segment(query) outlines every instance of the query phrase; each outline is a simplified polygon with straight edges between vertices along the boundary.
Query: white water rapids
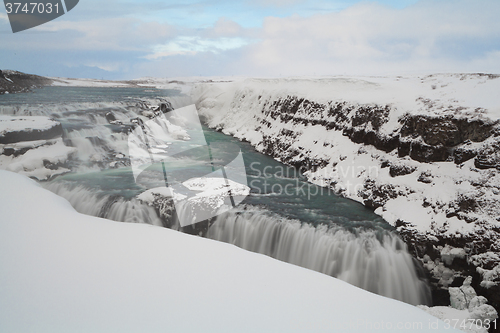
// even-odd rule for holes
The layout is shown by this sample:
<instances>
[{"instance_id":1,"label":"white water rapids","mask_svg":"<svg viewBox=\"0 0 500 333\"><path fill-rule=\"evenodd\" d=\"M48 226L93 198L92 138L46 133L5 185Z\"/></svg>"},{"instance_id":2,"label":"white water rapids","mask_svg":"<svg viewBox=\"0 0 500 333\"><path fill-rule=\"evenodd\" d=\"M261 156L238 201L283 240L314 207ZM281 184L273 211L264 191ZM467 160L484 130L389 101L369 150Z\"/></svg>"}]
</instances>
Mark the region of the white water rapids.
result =
<instances>
[{"instance_id":1,"label":"white water rapids","mask_svg":"<svg viewBox=\"0 0 500 333\"><path fill-rule=\"evenodd\" d=\"M417 276L415 264L404 243L400 238L389 232L383 232L377 237L376 231L366 230L353 233L340 228L317 227L297 221L287 219L256 207L246 206L244 211L230 211L217 216L205 237L233 244L244 249L270 256L279 260L317 271L337 278L371 292L415 305L430 303L430 290L426 283ZM155 208L136 199L126 200L112 196L100 195L95 191L79 186L72 186L63 182L46 183L44 187L67 199L78 212L122 222L145 223L160 226L167 225L159 216Z\"/></svg>"}]
</instances>

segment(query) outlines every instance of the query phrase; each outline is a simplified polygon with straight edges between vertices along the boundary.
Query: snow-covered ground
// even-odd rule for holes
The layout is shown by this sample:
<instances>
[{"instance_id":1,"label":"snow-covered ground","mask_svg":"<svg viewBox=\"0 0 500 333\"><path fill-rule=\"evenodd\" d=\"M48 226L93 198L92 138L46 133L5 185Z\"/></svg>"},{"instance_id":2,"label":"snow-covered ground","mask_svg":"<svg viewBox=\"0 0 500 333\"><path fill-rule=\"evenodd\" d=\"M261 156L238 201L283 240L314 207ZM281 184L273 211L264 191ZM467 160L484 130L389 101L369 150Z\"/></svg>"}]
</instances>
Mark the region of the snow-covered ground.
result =
<instances>
[{"instance_id":1,"label":"snow-covered ground","mask_svg":"<svg viewBox=\"0 0 500 333\"><path fill-rule=\"evenodd\" d=\"M55 121L46 117L35 116L31 117L15 117L0 115L0 136L5 136L8 132L30 131L37 130L42 131L47 130L59 124Z\"/></svg>"},{"instance_id":2,"label":"snow-covered ground","mask_svg":"<svg viewBox=\"0 0 500 333\"><path fill-rule=\"evenodd\" d=\"M56 77L52 78L49 78L53 80L51 86L59 86L82 87L128 87L135 86L124 81L117 81L105 80L91 79L69 78L63 78Z\"/></svg>"},{"instance_id":3,"label":"snow-covered ground","mask_svg":"<svg viewBox=\"0 0 500 333\"><path fill-rule=\"evenodd\" d=\"M6 333L29 332L219 332L322 332L336 330L359 332L384 331L453 332L445 323L415 307L370 293L328 276L239 249L234 246L144 224L118 223L77 213L67 201L44 189L24 176L0 170L0 206L0 331Z\"/></svg>"},{"instance_id":4,"label":"snow-covered ground","mask_svg":"<svg viewBox=\"0 0 500 333\"><path fill-rule=\"evenodd\" d=\"M190 92L194 82L200 82L207 79L199 78L154 78L146 77L137 79L120 81L91 79L67 78L52 77L52 86L75 87L119 87L149 87L157 89L168 89L179 90L180 92L185 94Z\"/></svg>"},{"instance_id":5,"label":"snow-covered ground","mask_svg":"<svg viewBox=\"0 0 500 333\"><path fill-rule=\"evenodd\" d=\"M456 278L464 278L472 272L464 273L455 267L451 270L453 259L457 258L479 267L479 272L490 279L482 286L498 287L500 282L498 275L498 256L485 255L487 251L500 252L500 205L498 201L500 190L500 131L498 125L500 117L500 78L496 75L470 74L439 74L427 76L395 77L357 77L274 79L249 79L232 82L203 82L192 90L200 113L210 126L241 139L247 140L260 151L269 154L282 161L300 167L311 182L333 188L340 194L370 206L390 223L396 226L415 255L421 258L441 286L445 287ZM450 256L454 247L463 252ZM486 272L483 263L488 263Z\"/></svg>"}]
</instances>

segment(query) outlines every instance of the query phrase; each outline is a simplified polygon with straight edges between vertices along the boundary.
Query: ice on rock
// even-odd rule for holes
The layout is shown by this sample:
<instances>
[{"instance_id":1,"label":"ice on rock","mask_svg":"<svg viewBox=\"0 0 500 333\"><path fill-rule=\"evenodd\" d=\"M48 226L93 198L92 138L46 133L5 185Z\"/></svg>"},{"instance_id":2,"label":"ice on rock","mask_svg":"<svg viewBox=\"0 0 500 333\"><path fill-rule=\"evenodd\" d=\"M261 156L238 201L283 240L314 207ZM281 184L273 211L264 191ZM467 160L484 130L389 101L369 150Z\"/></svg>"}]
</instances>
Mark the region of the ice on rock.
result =
<instances>
[{"instance_id":1,"label":"ice on rock","mask_svg":"<svg viewBox=\"0 0 500 333\"><path fill-rule=\"evenodd\" d=\"M456 309L462 310L470 308L468 307L473 298L477 296L476 292L471 285L472 277L468 276L461 287L450 287L449 289L451 306Z\"/></svg>"},{"instance_id":2,"label":"ice on rock","mask_svg":"<svg viewBox=\"0 0 500 333\"><path fill-rule=\"evenodd\" d=\"M500 280L500 264L496 266L491 270L485 269L479 267L477 268L477 272L481 274L483 278L483 281L481 282L481 286L488 289L494 286L499 285L498 284Z\"/></svg>"},{"instance_id":3,"label":"ice on rock","mask_svg":"<svg viewBox=\"0 0 500 333\"><path fill-rule=\"evenodd\" d=\"M476 296L470 301L469 306L468 310L472 312L473 309L483 305L486 304L487 304L488 300L485 297L481 296Z\"/></svg>"},{"instance_id":4,"label":"ice on rock","mask_svg":"<svg viewBox=\"0 0 500 333\"><path fill-rule=\"evenodd\" d=\"M461 287L453 288L449 288L451 306L447 307L441 306L432 307L422 306L417 306L432 315L443 320L448 320L449 323L459 323L454 327L461 328L464 332L479 333L487 333L489 324L498 318L498 314L494 307L487 304L487 299L482 296L477 296L475 290L471 285L472 277L468 276Z\"/></svg>"},{"instance_id":5,"label":"ice on rock","mask_svg":"<svg viewBox=\"0 0 500 333\"><path fill-rule=\"evenodd\" d=\"M490 305L486 304L482 304L482 305L476 307L471 310L469 310L470 314L469 318L481 321L482 322L491 322L498 318L498 314L496 310Z\"/></svg>"},{"instance_id":6,"label":"ice on rock","mask_svg":"<svg viewBox=\"0 0 500 333\"><path fill-rule=\"evenodd\" d=\"M454 248L448 245L446 245L441 251L441 258L447 265L451 265L454 259L457 258L461 258L461 259L465 258L466 254L464 249L462 248Z\"/></svg>"}]
</instances>

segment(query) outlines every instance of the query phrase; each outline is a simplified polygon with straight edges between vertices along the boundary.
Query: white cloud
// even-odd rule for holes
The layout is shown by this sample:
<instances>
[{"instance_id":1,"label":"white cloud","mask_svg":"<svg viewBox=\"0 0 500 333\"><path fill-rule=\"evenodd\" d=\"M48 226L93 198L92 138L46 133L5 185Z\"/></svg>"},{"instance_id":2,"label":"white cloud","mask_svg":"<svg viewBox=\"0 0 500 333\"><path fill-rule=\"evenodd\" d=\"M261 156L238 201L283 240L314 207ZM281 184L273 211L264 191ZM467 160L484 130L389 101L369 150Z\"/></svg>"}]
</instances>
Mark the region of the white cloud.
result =
<instances>
[{"instance_id":1,"label":"white cloud","mask_svg":"<svg viewBox=\"0 0 500 333\"><path fill-rule=\"evenodd\" d=\"M332 74L354 73L359 74L377 74L396 71L437 71L442 70L463 71L474 70L476 65L484 69L489 62L489 71L500 71L500 65L490 60L492 49L500 46L496 41L500 41L500 22L494 13L500 12L500 3L487 1L463 1L422 2L416 5L400 10L369 3L362 3L339 12L309 17L266 18L260 37L262 41L249 47L246 57L242 59L253 72L266 73L273 75ZM453 52L452 47L456 47L459 51ZM480 48L473 43L481 43Z\"/></svg>"},{"instance_id":2,"label":"white cloud","mask_svg":"<svg viewBox=\"0 0 500 333\"><path fill-rule=\"evenodd\" d=\"M244 34L244 29L237 23L227 18L223 17L218 19L212 28L208 28L203 32L203 36L208 37L232 37L239 36Z\"/></svg>"},{"instance_id":3,"label":"white cloud","mask_svg":"<svg viewBox=\"0 0 500 333\"><path fill-rule=\"evenodd\" d=\"M155 59L175 55L183 55L188 54L192 55L198 53L208 52L217 53L233 49L236 49L248 44L250 41L240 38L229 38L227 37L211 39L206 39L196 36L181 36L165 44L157 45L153 47L153 53L145 57L148 59Z\"/></svg>"},{"instance_id":4,"label":"white cloud","mask_svg":"<svg viewBox=\"0 0 500 333\"><path fill-rule=\"evenodd\" d=\"M29 33L1 36L3 52L27 51L34 54L38 51L54 52L59 58L118 72L143 69L147 71L136 75L167 75L175 69L176 75L248 75L253 76L276 75L384 74L388 73L466 71L500 72L500 20L496 17L500 10L500 1L482 0L422 0L401 10L370 2L361 2L346 9L310 16L306 13L281 18L268 16L260 28L244 28L235 21L242 22L226 7L219 8L224 15L208 24L203 20L202 29L157 22L160 18L127 16L115 17L96 17L83 14L79 20L59 19L35 28ZM212 15L215 7L208 4L210 15L201 11L196 18ZM8 25L7 15L0 13L0 21ZM177 21L182 19L182 12L177 12ZM80 58L73 59L74 52L79 52ZM187 13L186 20L193 20Z\"/></svg>"},{"instance_id":5,"label":"white cloud","mask_svg":"<svg viewBox=\"0 0 500 333\"><path fill-rule=\"evenodd\" d=\"M168 39L174 37L177 33L175 27L168 24L163 24L156 22L147 22L129 17L121 17L123 18L92 19L81 21L74 21L56 20L40 26L29 31L32 32L56 32L60 37L55 39L51 38L35 40L24 46L34 49L34 48L59 50L63 49L80 50L94 50L101 51L110 50L119 51L146 51L151 44L163 42ZM16 43L11 43L8 47L16 47ZM20 44L24 41L20 39Z\"/></svg>"}]
</instances>

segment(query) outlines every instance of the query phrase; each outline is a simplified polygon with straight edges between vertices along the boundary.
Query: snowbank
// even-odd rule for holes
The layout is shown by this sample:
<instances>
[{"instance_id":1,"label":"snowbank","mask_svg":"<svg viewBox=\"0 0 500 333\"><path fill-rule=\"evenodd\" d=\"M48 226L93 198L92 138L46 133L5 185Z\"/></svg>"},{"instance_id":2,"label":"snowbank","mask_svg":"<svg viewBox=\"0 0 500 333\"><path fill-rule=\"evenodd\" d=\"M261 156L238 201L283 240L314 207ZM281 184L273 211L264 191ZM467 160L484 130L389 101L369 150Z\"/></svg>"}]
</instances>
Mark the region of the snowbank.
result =
<instances>
[{"instance_id":1,"label":"snowbank","mask_svg":"<svg viewBox=\"0 0 500 333\"><path fill-rule=\"evenodd\" d=\"M403 330L425 332L453 332L444 328L445 324L415 307L364 291L334 278L242 250L230 245L196 237L149 225L118 223L77 213L67 201L41 188L34 182L20 175L0 170L0 206L0 331L8 333L21 332L202 332L321 332L339 328L355 332Z\"/></svg>"},{"instance_id":2,"label":"snowbank","mask_svg":"<svg viewBox=\"0 0 500 333\"><path fill-rule=\"evenodd\" d=\"M10 116L0 115L0 144L13 143L21 141L31 141L43 139L51 139L62 134L62 129L60 123L47 117L39 116L16 117Z\"/></svg>"}]
</instances>

